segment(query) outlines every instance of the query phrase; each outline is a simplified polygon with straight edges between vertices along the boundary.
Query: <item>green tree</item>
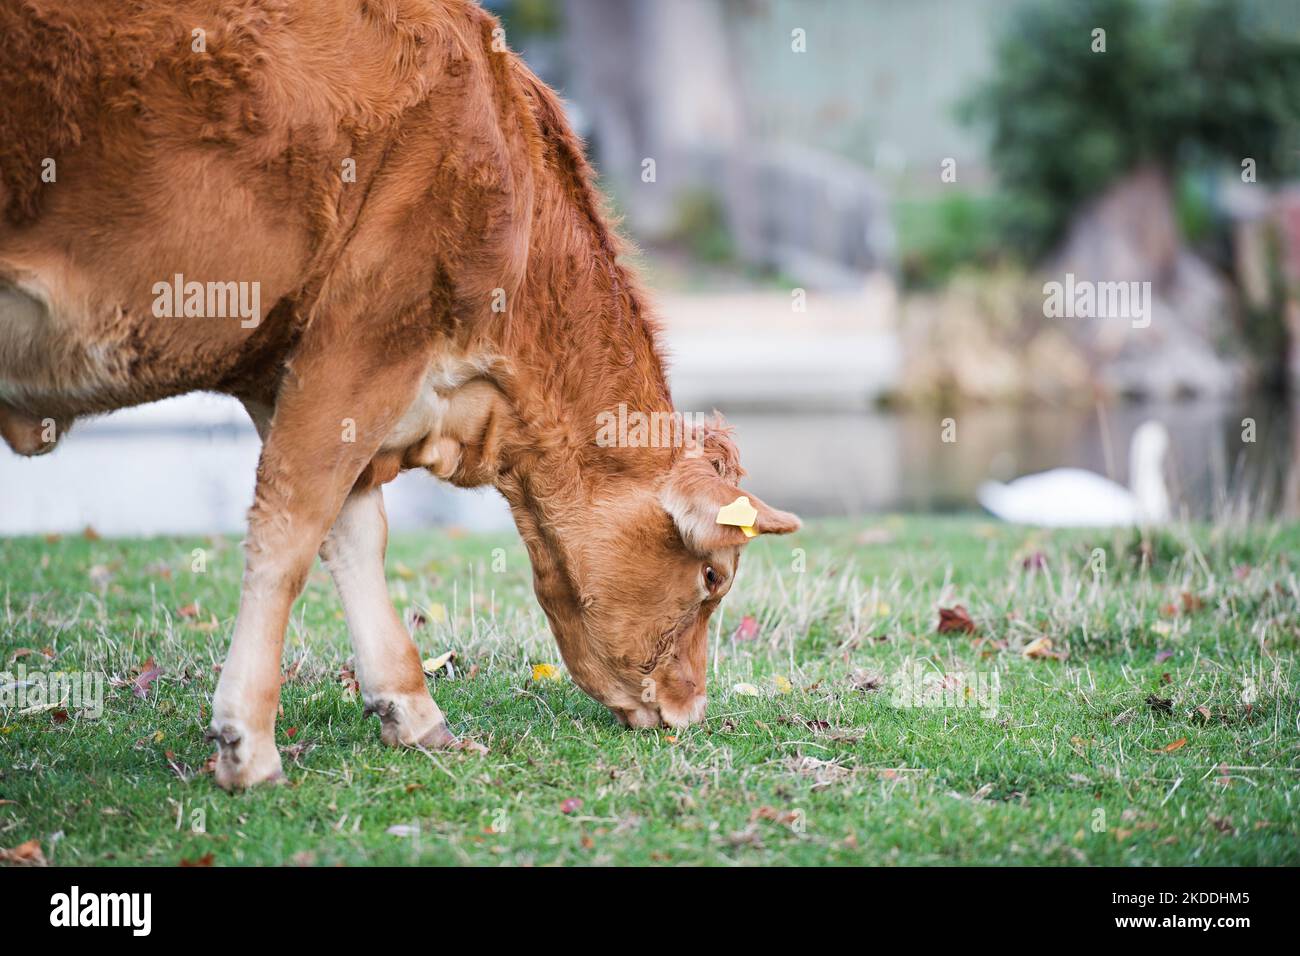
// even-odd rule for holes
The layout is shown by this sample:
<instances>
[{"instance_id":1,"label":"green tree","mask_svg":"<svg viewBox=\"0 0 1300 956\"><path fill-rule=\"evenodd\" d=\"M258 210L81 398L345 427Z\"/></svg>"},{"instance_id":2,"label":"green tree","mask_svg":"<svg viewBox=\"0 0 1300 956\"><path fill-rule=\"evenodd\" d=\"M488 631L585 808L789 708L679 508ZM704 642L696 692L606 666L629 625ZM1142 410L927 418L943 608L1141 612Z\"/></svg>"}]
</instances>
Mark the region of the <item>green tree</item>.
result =
<instances>
[{"instance_id":1,"label":"green tree","mask_svg":"<svg viewBox=\"0 0 1300 956\"><path fill-rule=\"evenodd\" d=\"M1185 167L1254 158L1261 182L1294 170L1300 135L1300 39L1270 31L1260 17L1261 7L1227 0L1071 0L1029 3L1014 16L997 46L995 74L962 105L967 118L988 125L992 162L1006 194L999 218L1009 240L1018 251L1033 259L1056 242L1076 208L1124 174L1153 163L1172 176Z\"/></svg>"}]
</instances>

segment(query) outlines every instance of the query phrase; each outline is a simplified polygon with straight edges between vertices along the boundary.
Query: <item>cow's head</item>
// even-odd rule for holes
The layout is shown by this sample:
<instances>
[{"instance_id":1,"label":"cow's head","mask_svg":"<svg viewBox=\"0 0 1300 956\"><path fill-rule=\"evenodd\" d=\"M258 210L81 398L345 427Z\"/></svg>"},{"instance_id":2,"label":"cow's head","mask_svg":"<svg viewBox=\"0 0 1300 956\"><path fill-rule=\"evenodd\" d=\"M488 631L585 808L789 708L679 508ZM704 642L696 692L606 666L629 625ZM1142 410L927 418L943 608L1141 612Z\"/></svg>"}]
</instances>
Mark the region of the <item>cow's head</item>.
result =
<instances>
[{"instance_id":1,"label":"cow's head","mask_svg":"<svg viewBox=\"0 0 1300 956\"><path fill-rule=\"evenodd\" d=\"M726 429L719 423L699 429L691 448L679 451L653 478L628 473L611 477L542 517L537 510L512 504L533 565L535 589L575 683L609 708L620 722L635 727L666 725L680 727L701 719L706 707L706 671L709 619L735 581L742 549L751 538L738 526L718 524L719 509L745 495L757 513L750 530L756 534L793 532L801 526L796 516L772 508L736 484L743 473Z\"/></svg>"}]
</instances>

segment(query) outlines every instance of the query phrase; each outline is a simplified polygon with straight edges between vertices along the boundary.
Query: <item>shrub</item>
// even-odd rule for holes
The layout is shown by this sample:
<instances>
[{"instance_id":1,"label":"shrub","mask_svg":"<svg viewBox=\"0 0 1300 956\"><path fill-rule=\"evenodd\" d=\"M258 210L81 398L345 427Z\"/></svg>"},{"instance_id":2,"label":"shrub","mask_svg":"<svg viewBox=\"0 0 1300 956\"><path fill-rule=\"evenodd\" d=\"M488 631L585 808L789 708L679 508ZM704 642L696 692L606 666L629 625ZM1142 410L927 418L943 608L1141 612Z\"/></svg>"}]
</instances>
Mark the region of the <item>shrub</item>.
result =
<instances>
[{"instance_id":1,"label":"shrub","mask_svg":"<svg viewBox=\"0 0 1300 956\"><path fill-rule=\"evenodd\" d=\"M1174 177L1180 168L1225 161L1238 168L1244 157L1255 158L1260 181L1293 171L1300 138L1300 40L1269 32L1248 6L1229 0L1073 0L1069 4L1049 0L1022 7L997 46L996 73L961 105L967 119L988 125L991 160L1006 194L1000 224L1010 244L1030 259L1044 253L1060 236L1072 212L1119 177L1144 164L1158 164ZM1105 30L1105 52L1094 52L1097 28Z\"/></svg>"}]
</instances>

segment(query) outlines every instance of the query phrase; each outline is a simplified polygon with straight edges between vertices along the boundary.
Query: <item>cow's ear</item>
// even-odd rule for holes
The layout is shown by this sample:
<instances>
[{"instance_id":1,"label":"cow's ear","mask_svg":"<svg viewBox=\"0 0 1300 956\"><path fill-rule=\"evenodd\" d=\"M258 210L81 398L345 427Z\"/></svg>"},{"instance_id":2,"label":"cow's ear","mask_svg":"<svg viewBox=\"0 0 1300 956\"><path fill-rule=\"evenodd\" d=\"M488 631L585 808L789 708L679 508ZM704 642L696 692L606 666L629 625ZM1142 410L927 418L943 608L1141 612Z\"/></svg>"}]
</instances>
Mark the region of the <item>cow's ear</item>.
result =
<instances>
[{"instance_id":1,"label":"cow's ear","mask_svg":"<svg viewBox=\"0 0 1300 956\"><path fill-rule=\"evenodd\" d=\"M671 517L685 543L694 551L703 554L725 547L744 544L751 537L739 524L718 524L719 512L729 507L723 517L732 520L732 514L753 511L753 523L747 527L756 535L765 533L782 534L798 531L801 521L793 514L773 508L758 498L719 476L707 462L700 459L686 459L676 465L660 493L660 503ZM741 497L747 501L733 508Z\"/></svg>"}]
</instances>

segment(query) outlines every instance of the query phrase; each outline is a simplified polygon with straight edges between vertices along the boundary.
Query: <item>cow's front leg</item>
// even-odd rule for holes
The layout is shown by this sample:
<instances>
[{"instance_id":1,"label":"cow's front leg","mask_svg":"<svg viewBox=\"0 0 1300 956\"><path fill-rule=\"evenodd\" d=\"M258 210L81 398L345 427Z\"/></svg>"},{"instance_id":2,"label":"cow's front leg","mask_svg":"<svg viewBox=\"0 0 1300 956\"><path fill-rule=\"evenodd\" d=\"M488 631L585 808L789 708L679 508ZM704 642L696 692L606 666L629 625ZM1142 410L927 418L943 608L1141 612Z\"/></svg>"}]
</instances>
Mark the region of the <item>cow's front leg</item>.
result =
<instances>
[{"instance_id":1,"label":"cow's front leg","mask_svg":"<svg viewBox=\"0 0 1300 956\"><path fill-rule=\"evenodd\" d=\"M226 790L243 788L281 777L281 763L273 732L280 690L280 666L284 631L292 602L296 598L312 556L304 563L300 549L289 548L284 541L268 541L267 525L272 519L264 513L250 521L245 572L239 609L231 645L214 695L209 736L219 746L214 778Z\"/></svg>"},{"instance_id":2,"label":"cow's front leg","mask_svg":"<svg viewBox=\"0 0 1300 956\"><path fill-rule=\"evenodd\" d=\"M243 587L231 647L214 695L209 736L218 743L216 781L225 789L239 789L279 777L281 768L273 731L280 689L280 661L287 618L315 557L353 485L401 413L412 401L426 363L420 349L386 361L353 340L347 349L319 340L305 340L282 385L271 420L258 422L264 437L253 506L250 510Z\"/></svg>"},{"instance_id":3,"label":"cow's front leg","mask_svg":"<svg viewBox=\"0 0 1300 956\"><path fill-rule=\"evenodd\" d=\"M454 741L442 714L429 693L416 647L399 618L388 594L383 564L387 545L387 524L381 487L353 491L347 498L319 553L333 578L342 601L354 649L356 670L367 712L380 716L382 741L390 745L445 747Z\"/></svg>"}]
</instances>

